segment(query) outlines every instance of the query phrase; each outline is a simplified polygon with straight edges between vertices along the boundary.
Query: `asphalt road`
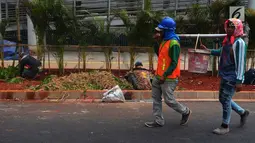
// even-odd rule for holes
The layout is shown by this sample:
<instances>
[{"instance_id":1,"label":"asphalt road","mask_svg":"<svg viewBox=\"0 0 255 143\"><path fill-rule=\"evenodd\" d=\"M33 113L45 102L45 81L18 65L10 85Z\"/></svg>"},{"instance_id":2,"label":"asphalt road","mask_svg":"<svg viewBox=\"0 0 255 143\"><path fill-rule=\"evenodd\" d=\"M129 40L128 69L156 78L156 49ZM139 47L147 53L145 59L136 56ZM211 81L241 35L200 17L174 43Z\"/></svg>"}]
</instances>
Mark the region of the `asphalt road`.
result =
<instances>
[{"instance_id":1,"label":"asphalt road","mask_svg":"<svg viewBox=\"0 0 255 143\"><path fill-rule=\"evenodd\" d=\"M152 103L133 103L111 104L99 104L77 103L19 103L21 102L12 103L0 102L0 142L3 143L254 143L255 128L255 103L240 103L243 107L248 108L251 112L248 123L244 128L239 128L239 115L232 113L231 130L229 134L222 136L212 134L212 130L220 125L221 110L219 102L189 102L183 103L190 107L193 111L192 118L187 126L179 126L180 115L165 106L164 107L164 114L166 121L165 127L153 129L144 127L144 122L153 119L151 113Z\"/></svg>"}]
</instances>

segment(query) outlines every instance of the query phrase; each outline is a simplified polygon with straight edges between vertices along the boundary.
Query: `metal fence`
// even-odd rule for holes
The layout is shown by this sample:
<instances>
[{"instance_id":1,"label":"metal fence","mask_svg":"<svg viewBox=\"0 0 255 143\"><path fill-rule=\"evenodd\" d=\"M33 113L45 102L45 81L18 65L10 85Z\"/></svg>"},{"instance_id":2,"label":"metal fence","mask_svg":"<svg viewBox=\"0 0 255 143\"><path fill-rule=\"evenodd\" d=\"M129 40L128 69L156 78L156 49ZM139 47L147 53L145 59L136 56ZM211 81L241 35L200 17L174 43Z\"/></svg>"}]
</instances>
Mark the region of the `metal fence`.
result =
<instances>
[{"instance_id":1,"label":"metal fence","mask_svg":"<svg viewBox=\"0 0 255 143\"><path fill-rule=\"evenodd\" d=\"M157 57L154 53L152 47L143 47L121 46L89 46L67 45L47 45L43 54L43 64L44 68L49 69L58 69L62 66L63 70L66 69L75 69L78 71L85 71L89 69L104 69L109 70L113 69L118 70L129 70L133 66L134 62L138 60L143 62L144 67L155 71L157 64ZM181 58L181 70L188 70L189 60L189 56L188 49L182 49ZM255 50L248 50L247 55L247 69L251 68L255 68ZM13 64L13 61L9 61L1 60L1 67L6 67ZM213 63L217 64L218 62L213 60L213 58L211 57L208 68L209 71L212 71ZM37 47L37 45L18 44L19 47ZM179 35L182 37L194 38L198 36L194 34L195 35ZM224 34L220 34L213 36L209 37L212 39L218 38L224 36ZM15 45L0 45L1 49L4 46L17 46ZM207 37L207 35L199 35L202 37ZM0 55L3 56L3 49ZM17 60L14 64L17 65ZM188 47L193 49L194 45L192 47ZM33 55L36 53L30 53ZM39 45L40 46L44 47L43 45Z\"/></svg>"}]
</instances>

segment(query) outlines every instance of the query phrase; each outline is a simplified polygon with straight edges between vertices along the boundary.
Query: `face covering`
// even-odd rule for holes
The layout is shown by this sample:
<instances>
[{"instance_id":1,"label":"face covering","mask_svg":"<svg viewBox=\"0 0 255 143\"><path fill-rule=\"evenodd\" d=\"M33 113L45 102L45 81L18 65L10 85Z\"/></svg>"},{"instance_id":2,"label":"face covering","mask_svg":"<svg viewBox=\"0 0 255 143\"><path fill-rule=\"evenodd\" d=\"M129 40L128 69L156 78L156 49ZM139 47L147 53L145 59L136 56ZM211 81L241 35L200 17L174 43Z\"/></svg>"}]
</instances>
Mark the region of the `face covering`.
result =
<instances>
[{"instance_id":1,"label":"face covering","mask_svg":"<svg viewBox=\"0 0 255 143\"><path fill-rule=\"evenodd\" d=\"M179 41L180 43L180 39L177 35L177 33L176 35L174 30L164 30L163 38L165 41L174 39L175 40Z\"/></svg>"},{"instance_id":2,"label":"face covering","mask_svg":"<svg viewBox=\"0 0 255 143\"><path fill-rule=\"evenodd\" d=\"M233 45L235 41L235 39L241 36L243 36L244 32L243 31L243 25L241 20L234 18L233 18L226 20L226 21L224 25L225 32L227 33L227 29L229 26L234 27L235 27L235 29L233 35L232 34L230 38L229 38L228 34L224 39L223 43L222 44L223 46L227 44L228 44L228 42ZM228 40L230 39L230 41Z\"/></svg>"}]
</instances>

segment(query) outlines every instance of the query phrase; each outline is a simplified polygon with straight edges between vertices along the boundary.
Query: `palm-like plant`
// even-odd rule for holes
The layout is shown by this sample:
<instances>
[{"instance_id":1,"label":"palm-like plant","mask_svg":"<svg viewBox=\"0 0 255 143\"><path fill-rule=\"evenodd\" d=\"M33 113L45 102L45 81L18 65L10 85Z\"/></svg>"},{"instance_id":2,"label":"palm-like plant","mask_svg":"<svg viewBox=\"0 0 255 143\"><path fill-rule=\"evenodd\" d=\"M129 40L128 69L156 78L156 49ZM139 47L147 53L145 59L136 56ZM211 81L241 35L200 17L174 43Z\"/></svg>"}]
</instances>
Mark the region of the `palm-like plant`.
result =
<instances>
[{"instance_id":1,"label":"palm-like plant","mask_svg":"<svg viewBox=\"0 0 255 143\"><path fill-rule=\"evenodd\" d=\"M4 21L3 19L0 23L0 32L1 36L0 34L1 38L0 41L0 45L3 45L4 43L4 39L6 34L6 30L9 25L9 21L4 19ZM4 57L3 50L4 46L2 46L0 47L0 51L1 63L3 69L4 67Z\"/></svg>"},{"instance_id":2,"label":"palm-like plant","mask_svg":"<svg viewBox=\"0 0 255 143\"><path fill-rule=\"evenodd\" d=\"M225 8L227 4L227 1L223 0L218 0L214 1L208 8L209 8L209 16L211 17L209 17L211 21L210 22L212 26L212 30L211 31L216 33L220 33L220 29L222 32L223 28L224 27L222 27L225 20Z\"/></svg>"},{"instance_id":3,"label":"palm-like plant","mask_svg":"<svg viewBox=\"0 0 255 143\"><path fill-rule=\"evenodd\" d=\"M117 17L119 17L123 22L126 28L126 34L128 38L129 44L131 46L132 46L129 51L130 51L130 69L132 70L133 68L136 55L135 47L138 46L151 46L153 43L152 34L153 36L154 29L159 22L166 13L157 11L156 12L152 11L151 10L151 0L145 0L144 3L144 9L139 11L136 15L137 15L136 20L131 20L135 18L133 18L129 16L126 10L123 10L117 13ZM149 59L152 60L152 58ZM152 61L149 62L152 63Z\"/></svg>"},{"instance_id":4,"label":"palm-like plant","mask_svg":"<svg viewBox=\"0 0 255 143\"><path fill-rule=\"evenodd\" d=\"M54 17L59 16L67 12L62 0L25 0L21 2L27 9L27 13L30 17L33 23L35 28L35 32L37 36L37 45L38 43L37 50L37 56L39 60L41 60L43 56L44 49L42 45L44 45L46 48L46 34L51 28L51 23L55 21Z\"/></svg>"},{"instance_id":5,"label":"palm-like plant","mask_svg":"<svg viewBox=\"0 0 255 143\"><path fill-rule=\"evenodd\" d=\"M249 41L248 49L255 50L255 10L249 9L246 12L246 18L250 28ZM252 51L250 54L249 52L247 58L250 59L248 58L252 58L252 59L251 67L254 67L255 65L255 51Z\"/></svg>"},{"instance_id":6,"label":"palm-like plant","mask_svg":"<svg viewBox=\"0 0 255 143\"><path fill-rule=\"evenodd\" d=\"M44 41L45 34L48 29L49 29L49 25L51 20L51 17L49 13L51 7L55 0L36 0L28 1L30 0L26 0L22 3L27 9L27 13L30 17L33 23L37 37L37 57L40 61L42 59L42 55L43 49L42 45L45 44Z\"/></svg>"},{"instance_id":7,"label":"palm-like plant","mask_svg":"<svg viewBox=\"0 0 255 143\"><path fill-rule=\"evenodd\" d=\"M77 33L76 26L77 25L75 19L71 14L70 9L64 6L64 4L62 0L58 0L55 4L53 8L52 10L51 8L51 18L52 16L51 28L49 31L50 36L51 34L52 39L55 39L55 44L60 46L58 46L56 47L57 53L57 58L60 75L64 73L64 49L63 45L67 45L70 40L68 39L73 36L76 31Z\"/></svg>"},{"instance_id":8,"label":"palm-like plant","mask_svg":"<svg viewBox=\"0 0 255 143\"><path fill-rule=\"evenodd\" d=\"M8 28L9 24L9 20L7 19L3 19L0 23L0 32L3 38L3 40L6 34L6 29Z\"/></svg>"},{"instance_id":9,"label":"palm-like plant","mask_svg":"<svg viewBox=\"0 0 255 143\"><path fill-rule=\"evenodd\" d=\"M188 18L188 22L192 25L190 25L188 27L187 33L207 33L209 28L208 21L208 15L209 15L208 11L206 7L202 7L198 4L193 4L191 8L189 9L188 10L187 15L189 19Z\"/></svg>"},{"instance_id":10,"label":"palm-like plant","mask_svg":"<svg viewBox=\"0 0 255 143\"><path fill-rule=\"evenodd\" d=\"M249 48L251 49L255 49L255 31L254 33L255 29L255 10L249 9L246 11L246 18L250 28L250 32L249 39L250 37L249 42Z\"/></svg>"},{"instance_id":11,"label":"palm-like plant","mask_svg":"<svg viewBox=\"0 0 255 143\"><path fill-rule=\"evenodd\" d=\"M212 29L210 31L214 33L219 33L223 32L224 34L224 24L225 20L229 18L229 7L231 6L235 6L240 4L240 0L216 0L208 7L209 9L209 18L211 22Z\"/></svg>"},{"instance_id":12,"label":"palm-like plant","mask_svg":"<svg viewBox=\"0 0 255 143\"><path fill-rule=\"evenodd\" d=\"M105 46L110 46L112 41L111 41L114 36L115 36L114 33L110 32L110 28L111 22L115 17L116 16L112 16L107 22L105 27L105 21L106 20L95 17L93 23L97 28L96 32L93 36L96 40L95 42ZM106 68L109 72L111 69L112 64L111 63L113 58L112 55L112 48L110 47L104 47L103 50L105 57Z\"/></svg>"},{"instance_id":13,"label":"palm-like plant","mask_svg":"<svg viewBox=\"0 0 255 143\"><path fill-rule=\"evenodd\" d=\"M68 9L65 6L63 0L34 0L28 1L30 0L25 0L21 3L27 8L27 13L30 17L33 23L35 28L35 32L37 36L37 57L40 61L42 59L44 51L43 44L45 48L46 46L46 33L50 34L50 33L55 37L57 44L59 44L67 40L60 36L67 35L71 26L70 25L70 19L68 14L70 13ZM59 48L57 49L59 54L63 54L63 48ZM59 61L63 61L63 55L62 55ZM61 69L61 63L59 66L60 66Z\"/></svg>"}]
</instances>

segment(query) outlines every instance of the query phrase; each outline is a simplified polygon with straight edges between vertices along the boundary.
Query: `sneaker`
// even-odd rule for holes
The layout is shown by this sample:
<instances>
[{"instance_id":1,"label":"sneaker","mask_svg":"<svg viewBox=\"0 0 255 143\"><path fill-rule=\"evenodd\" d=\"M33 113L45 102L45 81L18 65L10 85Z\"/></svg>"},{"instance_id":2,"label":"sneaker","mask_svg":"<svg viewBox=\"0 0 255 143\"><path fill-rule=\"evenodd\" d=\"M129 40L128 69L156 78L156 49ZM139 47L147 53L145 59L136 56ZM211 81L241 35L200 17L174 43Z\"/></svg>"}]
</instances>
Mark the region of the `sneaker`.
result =
<instances>
[{"instance_id":1,"label":"sneaker","mask_svg":"<svg viewBox=\"0 0 255 143\"><path fill-rule=\"evenodd\" d=\"M154 121L155 122L147 122L146 121L145 126L151 128L162 127L162 125L161 125Z\"/></svg>"},{"instance_id":2,"label":"sneaker","mask_svg":"<svg viewBox=\"0 0 255 143\"><path fill-rule=\"evenodd\" d=\"M225 128L222 127L218 128L214 130L213 129L213 133L219 135L223 135L229 132L229 128Z\"/></svg>"},{"instance_id":3,"label":"sneaker","mask_svg":"<svg viewBox=\"0 0 255 143\"><path fill-rule=\"evenodd\" d=\"M186 125L188 123L190 116L192 112L190 109L189 110L188 114L183 114L182 117L180 124L181 125Z\"/></svg>"},{"instance_id":4,"label":"sneaker","mask_svg":"<svg viewBox=\"0 0 255 143\"><path fill-rule=\"evenodd\" d=\"M247 121L247 117L249 116L249 111L247 110L246 109L243 115L241 115L240 125L241 127L245 125Z\"/></svg>"}]
</instances>

